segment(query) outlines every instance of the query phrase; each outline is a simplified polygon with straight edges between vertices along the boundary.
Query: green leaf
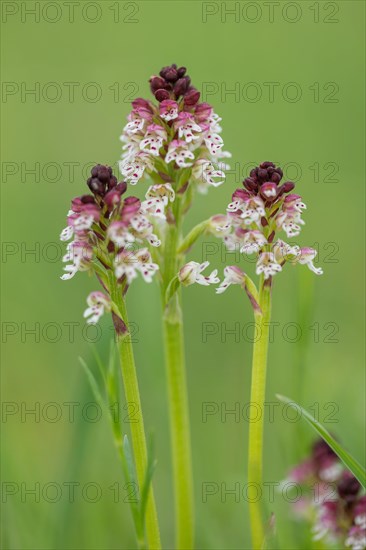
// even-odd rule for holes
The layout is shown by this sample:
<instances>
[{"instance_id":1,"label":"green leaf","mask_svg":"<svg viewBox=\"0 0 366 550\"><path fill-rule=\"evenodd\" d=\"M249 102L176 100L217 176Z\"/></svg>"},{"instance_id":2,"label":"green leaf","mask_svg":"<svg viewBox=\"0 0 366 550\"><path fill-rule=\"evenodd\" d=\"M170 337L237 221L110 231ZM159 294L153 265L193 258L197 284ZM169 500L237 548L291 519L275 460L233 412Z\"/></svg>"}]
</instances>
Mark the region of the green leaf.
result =
<instances>
[{"instance_id":1,"label":"green leaf","mask_svg":"<svg viewBox=\"0 0 366 550\"><path fill-rule=\"evenodd\" d=\"M149 490L151 485L153 476L156 466L157 462L154 457L154 448L153 441L151 438L148 451L148 461L144 481L143 486L141 491L140 512L142 525L144 526L145 520L146 508L149 494Z\"/></svg>"},{"instance_id":2,"label":"green leaf","mask_svg":"<svg viewBox=\"0 0 366 550\"><path fill-rule=\"evenodd\" d=\"M302 407L288 398L277 394L276 397L282 402L291 406L301 412L305 419L332 449L344 464L358 480L365 489L366 487L366 470L335 440L322 424L318 421Z\"/></svg>"},{"instance_id":3,"label":"green leaf","mask_svg":"<svg viewBox=\"0 0 366 550\"><path fill-rule=\"evenodd\" d=\"M123 452L127 469L127 482L133 484L137 490L138 494L140 492L135 469L133 456L131 447L127 435L125 435L123 439ZM140 498L135 502L130 502L132 512L136 530L138 538L141 539L143 536L143 524L141 520L140 505L139 507Z\"/></svg>"},{"instance_id":4,"label":"green leaf","mask_svg":"<svg viewBox=\"0 0 366 550\"><path fill-rule=\"evenodd\" d=\"M137 484L137 480L134 463L132 451L129 441L128 437L126 434L123 439L123 447L124 455L125 457L128 470L129 477L129 481L130 481Z\"/></svg>"},{"instance_id":5,"label":"green leaf","mask_svg":"<svg viewBox=\"0 0 366 550\"><path fill-rule=\"evenodd\" d=\"M195 226L182 241L177 251L179 255L180 254L185 254L193 245L201 235L205 232L208 227L210 223L210 219L208 219Z\"/></svg>"},{"instance_id":6,"label":"green leaf","mask_svg":"<svg viewBox=\"0 0 366 550\"><path fill-rule=\"evenodd\" d=\"M165 295L165 300L167 304L173 296L177 291L181 284L177 275L173 277L173 278L169 283L167 287Z\"/></svg>"},{"instance_id":7,"label":"green leaf","mask_svg":"<svg viewBox=\"0 0 366 550\"><path fill-rule=\"evenodd\" d=\"M105 409L106 404L104 399L99 389L98 383L97 382L92 372L86 363L83 358L79 357L79 361L84 369L90 385L92 391L97 403L101 406L102 409Z\"/></svg>"}]
</instances>

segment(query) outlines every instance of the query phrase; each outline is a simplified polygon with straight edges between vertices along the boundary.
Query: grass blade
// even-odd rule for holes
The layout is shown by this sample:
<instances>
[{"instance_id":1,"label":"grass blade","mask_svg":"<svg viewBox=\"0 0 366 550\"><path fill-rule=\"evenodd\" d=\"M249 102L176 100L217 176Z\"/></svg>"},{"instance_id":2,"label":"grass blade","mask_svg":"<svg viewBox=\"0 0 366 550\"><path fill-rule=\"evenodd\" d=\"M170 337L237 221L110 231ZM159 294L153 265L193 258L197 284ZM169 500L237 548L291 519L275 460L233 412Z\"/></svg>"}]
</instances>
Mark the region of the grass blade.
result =
<instances>
[{"instance_id":1,"label":"grass blade","mask_svg":"<svg viewBox=\"0 0 366 550\"><path fill-rule=\"evenodd\" d=\"M302 407L290 399L278 394L275 396L282 402L292 407L301 412L302 415L306 420L332 449L344 464L358 480L365 489L366 487L366 470L335 440L322 424L318 421Z\"/></svg>"}]
</instances>

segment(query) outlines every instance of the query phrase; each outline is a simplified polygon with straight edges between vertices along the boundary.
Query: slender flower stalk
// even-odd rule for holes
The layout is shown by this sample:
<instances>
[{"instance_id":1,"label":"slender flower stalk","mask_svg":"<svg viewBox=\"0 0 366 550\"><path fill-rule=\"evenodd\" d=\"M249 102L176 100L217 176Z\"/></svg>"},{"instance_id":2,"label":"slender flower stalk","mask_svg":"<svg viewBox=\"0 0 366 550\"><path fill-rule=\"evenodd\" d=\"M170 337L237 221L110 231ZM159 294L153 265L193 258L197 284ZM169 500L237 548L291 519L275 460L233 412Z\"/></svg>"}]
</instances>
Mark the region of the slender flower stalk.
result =
<instances>
[{"instance_id":1,"label":"slender flower stalk","mask_svg":"<svg viewBox=\"0 0 366 550\"><path fill-rule=\"evenodd\" d=\"M87 323L96 323L106 311L111 312L114 325L121 366L126 401L135 404L138 422L130 423L135 467L140 496L146 486L148 458L141 402L126 309L125 296L133 280L140 274L149 283L159 267L152 262L150 251L147 247L141 248L145 242L150 248L160 246L160 241L153 232L152 218L158 214L148 212L148 205L135 197L122 198L127 186L125 182L118 183L110 167L98 165L93 168L87 183L92 194L74 198L68 216L68 224L61 234L61 240L66 241L75 238L67 246L67 253L63 259L67 264L62 280L70 279L79 271L87 271L90 275L95 274L104 290L92 292L87 299L88 307L84 313ZM139 548L161 549L159 528L153 490L149 485L145 514L135 520L137 540ZM123 453L120 434L114 434L126 474L127 457ZM144 522L146 526L146 540L145 542Z\"/></svg>"},{"instance_id":2,"label":"slender flower stalk","mask_svg":"<svg viewBox=\"0 0 366 550\"><path fill-rule=\"evenodd\" d=\"M163 329L166 364L174 480L176 527L176 548L188 550L194 547L193 479L192 472L188 400L184 349L180 286L186 286L195 282L206 285L219 282L214 273L205 278L200 272L207 266L193 263L187 268L183 266L186 252L207 228L207 221L192 230L186 238L182 238L182 222L191 205L197 191L204 195L210 187L217 187L224 182L226 165L220 160L231 155L222 151L223 141L220 135L220 119L209 104L199 102L200 94L192 85L185 68L173 64L162 69L157 76L151 76L150 88L158 104L142 98L132 101L132 110L122 134L123 150L120 169L127 182L134 185L147 176L153 181L146 194L147 210L161 216L157 232L163 246L153 251L153 260L160 268L159 274L163 312Z\"/></svg>"},{"instance_id":3,"label":"slender flower stalk","mask_svg":"<svg viewBox=\"0 0 366 550\"><path fill-rule=\"evenodd\" d=\"M261 274L259 284L259 297L258 304L262 313L255 312L255 320L259 336L254 345L253 349L252 370L251 393L250 402L259 406L260 411L264 411L266 380L267 361L271 312L271 281L266 281ZM264 537L262 522L262 513L260 501L257 497L258 488L262 486L263 438L264 422L263 413L258 420L249 424L248 480L248 487L253 489L253 498L249 497L250 509L250 520L252 528L252 536L253 548L262 548Z\"/></svg>"},{"instance_id":4,"label":"slender flower stalk","mask_svg":"<svg viewBox=\"0 0 366 550\"><path fill-rule=\"evenodd\" d=\"M265 543L265 533L262 510L258 495L263 493L262 486L264 411L269 333L271 313L271 295L273 284L273 277L282 271L285 263L307 265L309 269L318 275L322 274L322 270L314 266L315 250L311 248L300 248L297 244L287 243L280 239L274 240L278 231L284 231L288 237L297 237L304 222L301 215L306 206L298 195L291 193L296 185L288 181L280 185L283 175L282 170L270 162L264 162L250 172L250 176L243 181L244 188L237 189L233 194L225 215L215 215L206 227L211 233L221 238L229 251L237 251L243 256L257 254L256 273L259 277L259 289L249 276L236 265L225 267L223 280L216 291L220 294L226 291L229 286L237 283L246 293L252 306L258 337L253 349L251 392L251 403L261 411L260 419L250 423L249 432L248 463L248 486L251 492L249 499L252 540L252 549L259 550Z\"/></svg>"}]
</instances>

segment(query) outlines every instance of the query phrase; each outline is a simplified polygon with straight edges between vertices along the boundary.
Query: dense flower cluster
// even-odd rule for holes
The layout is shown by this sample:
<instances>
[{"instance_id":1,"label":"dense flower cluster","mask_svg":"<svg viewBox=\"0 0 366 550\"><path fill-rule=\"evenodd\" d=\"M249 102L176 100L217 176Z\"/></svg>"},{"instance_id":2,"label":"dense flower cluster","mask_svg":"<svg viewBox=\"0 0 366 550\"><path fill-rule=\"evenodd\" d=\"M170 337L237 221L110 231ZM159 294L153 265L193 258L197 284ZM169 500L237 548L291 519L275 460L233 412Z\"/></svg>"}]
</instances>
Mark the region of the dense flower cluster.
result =
<instances>
[{"instance_id":1,"label":"dense flower cluster","mask_svg":"<svg viewBox=\"0 0 366 550\"><path fill-rule=\"evenodd\" d=\"M192 181L200 192L206 192L209 186L217 187L223 183L225 178L224 170L227 166L220 160L231 155L222 151L223 141L220 135L220 119L209 104L199 102L200 93L190 85L190 80L185 68L172 65L161 70L160 75L151 77L150 82L151 90L159 103L155 104L149 100L138 98L132 102L132 109L122 133L121 140L124 144L122 158L119 164L121 173L126 181L134 185L147 174L158 184L175 183L178 179L171 169L186 170L182 186Z\"/></svg>"},{"instance_id":2,"label":"dense flower cluster","mask_svg":"<svg viewBox=\"0 0 366 550\"><path fill-rule=\"evenodd\" d=\"M322 439L314 444L310 457L292 470L282 485L295 484L301 487L302 498L294 504L294 511L297 517L306 518L313 522L313 540L323 540L327 543L349 548L353 550L364 550L366 546L366 495L361 495L361 488L360 484L350 471L346 469L332 450Z\"/></svg>"},{"instance_id":3,"label":"dense flower cluster","mask_svg":"<svg viewBox=\"0 0 366 550\"><path fill-rule=\"evenodd\" d=\"M303 223L302 212L306 207L299 195L292 193L295 186L293 182L287 181L281 184L283 176L282 170L271 162L265 162L250 171L250 176L244 180L242 188L236 190L232 196L232 202L228 205L226 215L219 215L212 218L211 223L211 230L213 234L222 238L228 250L232 251L237 250L242 254L257 254L256 274L263 274L264 279L268 279L282 271L283 267L286 262L293 264L298 263L306 265L316 274L322 274L322 269L315 267L313 261L317 254L316 250L309 248L301 248L297 245L288 243L280 239L275 240L276 234L281 230L285 232L287 238L299 236ZM232 284L244 284L247 275L236 266L227 266L224 272L225 278L216 292L221 293Z\"/></svg>"},{"instance_id":4,"label":"dense flower cluster","mask_svg":"<svg viewBox=\"0 0 366 550\"><path fill-rule=\"evenodd\" d=\"M160 246L160 241L154 231L154 223L165 218L165 205L175 194L169 185L148 190L146 200L142 202L137 198L132 196L126 198L122 197L126 190L126 182L118 183L109 166L97 165L91 171L91 177L87 180L87 184L92 193L73 199L67 218L67 226L60 235L61 241L69 241L63 261L67 264L61 279L66 280L71 278L79 271L95 272L101 282L107 294L98 291L90 294L87 300L88 308L84 314L89 323L95 323L105 311L111 310L111 302L106 281L101 278L102 274L112 270L125 291L127 286L140 274L149 283L159 267L152 261L147 245L155 247Z\"/></svg>"}]
</instances>

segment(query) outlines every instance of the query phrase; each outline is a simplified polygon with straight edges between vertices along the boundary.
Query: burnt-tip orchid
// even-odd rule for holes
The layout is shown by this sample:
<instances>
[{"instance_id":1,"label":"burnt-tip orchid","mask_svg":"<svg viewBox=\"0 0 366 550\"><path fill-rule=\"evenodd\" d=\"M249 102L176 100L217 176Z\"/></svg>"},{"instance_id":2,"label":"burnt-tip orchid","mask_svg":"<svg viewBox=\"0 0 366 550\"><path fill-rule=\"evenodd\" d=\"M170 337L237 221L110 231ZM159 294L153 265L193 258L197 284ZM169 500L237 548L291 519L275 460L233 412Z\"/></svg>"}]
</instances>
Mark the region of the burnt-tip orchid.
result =
<instances>
[{"instance_id":1,"label":"burnt-tip orchid","mask_svg":"<svg viewBox=\"0 0 366 550\"><path fill-rule=\"evenodd\" d=\"M289 237L297 237L305 223L300 215L306 206L299 195L292 193L295 186L293 182L287 181L281 184L283 173L281 169L270 162L265 162L250 171L250 176L243 181L244 187L235 191L229 204L225 215L215 217L216 236L222 239L224 244L229 251L239 251L243 257L255 253L257 257L256 268L256 275L262 275L266 281L281 272L285 263L307 265L309 269L318 275L323 273L322 269L314 265L314 260L317 254L315 249L307 247L301 249L296 243L287 243L280 238L276 239L277 235L282 231ZM227 277L218 289L217 293L222 293L228 286L229 281ZM236 277L231 277L230 284L242 284L241 279Z\"/></svg>"},{"instance_id":2,"label":"burnt-tip orchid","mask_svg":"<svg viewBox=\"0 0 366 550\"><path fill-rule=\"evenodd\" d=\"M188 182L196 186L199 192L207 192L207 187L221 185L225 179L224 169L227 165L221 160L231 155L222 150L224 144L221 135L220 119L209 104L199 102L200 93L191 84L190 78L186 73L186 68L173 65L161 69L159 76L150 77L150 87L158 104L140 97L132 102L132 109L121 136L123 147L122 159L119 164L121 173L126 181L132 185L149 176L157 185L174 180L177 183L176 172L180 170L183 179L177 188Z\"/></svg>"},{"instance_id":3,"label":"burnt-tip orchid","mask_svg":"<svg viewBox=\"0 0 366 550\"><path fill-rule=\"evenodd\" d=\"M168 201L172 196L172 190L167 188L165 193L156 191L154 195L147 193L148 197L144 202L133 196L123 198L127 186L125 182L118 183L109 166L97 165L91 170L91 177L86 181L91 193L73 199L67 218L68 225L62 232L60 237L62 241L73 240L67 244L67 251L62 260L67 263L62 280L69 280L79 271L86 271L97 276L107 294L97 291L90 294L87 301L89 307L84 314L88 323L96 323L105 311L115 310L117 306L112 303L109 293L108 272L112 271L124 295L132 281L140 274L146 282L150 283L159 266L153 262L149 248L161 246L160 240L154 231L160 220L165 219L164 209Z\"/></svg>"}]
</instances>

